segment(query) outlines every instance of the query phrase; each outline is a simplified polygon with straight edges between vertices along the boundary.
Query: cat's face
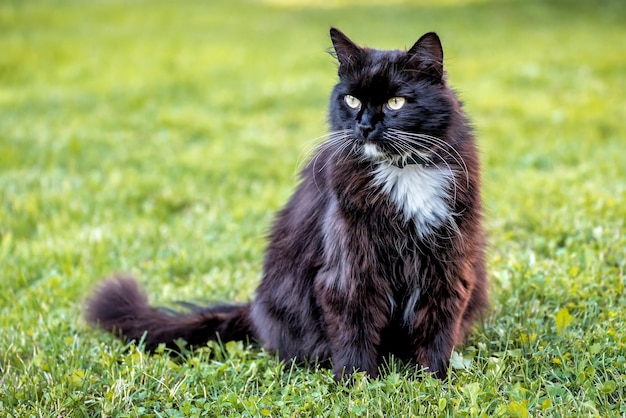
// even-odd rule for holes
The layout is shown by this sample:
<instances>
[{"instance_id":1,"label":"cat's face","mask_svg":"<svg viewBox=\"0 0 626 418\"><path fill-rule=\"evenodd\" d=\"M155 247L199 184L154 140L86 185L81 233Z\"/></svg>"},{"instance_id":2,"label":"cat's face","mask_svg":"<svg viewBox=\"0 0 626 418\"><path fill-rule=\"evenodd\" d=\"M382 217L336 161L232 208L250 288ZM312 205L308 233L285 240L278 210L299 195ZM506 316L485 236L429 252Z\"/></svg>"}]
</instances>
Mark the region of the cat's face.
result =
<instances>
[{"instance_id":1,"label":"cat's face","mask_svg":"<svg viewBox=\"0 0 626 418\"><path fill-rule=\"evenodd\" d=\"M339 82L335 87L331 96L329 119L332 131L342 133L343 141L351 143L353 151L370 160L386 160L399 163L409 158L428 158L429 150L441 146L453 106L445 83L442 63L443 53L439 39L435 33L426 34L408 51L382 51L357 46L338 30L331 28L331 37L339 63Z\"/></svg>"}]
</instances>

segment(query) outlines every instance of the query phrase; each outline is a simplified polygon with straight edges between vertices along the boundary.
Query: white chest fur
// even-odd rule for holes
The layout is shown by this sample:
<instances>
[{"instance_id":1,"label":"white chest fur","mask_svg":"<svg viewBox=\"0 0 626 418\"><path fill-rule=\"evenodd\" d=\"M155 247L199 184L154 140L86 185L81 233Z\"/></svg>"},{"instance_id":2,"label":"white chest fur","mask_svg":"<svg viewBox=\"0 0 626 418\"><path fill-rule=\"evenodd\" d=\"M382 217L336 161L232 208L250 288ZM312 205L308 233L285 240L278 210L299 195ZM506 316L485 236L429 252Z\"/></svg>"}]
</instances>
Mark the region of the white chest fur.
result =
<instances>
[{"instance_id":1,"label":"white chest fur","mask_svg":"<svg viewBox=\"0 0 626 418\"><path fill-rule=\"evenodd\" d=\"M452 212L448 204L453 178L452 171L439 167L433 166L425 167L421 165L409 165L402 168L382 162L375 171L375 183L382 188L382 192L388 195L392 201L401 211L404 215L406 220L412 219L415 223L419 234L423 236L428 234L448 220Z\"/></svg>"}]
</instances>

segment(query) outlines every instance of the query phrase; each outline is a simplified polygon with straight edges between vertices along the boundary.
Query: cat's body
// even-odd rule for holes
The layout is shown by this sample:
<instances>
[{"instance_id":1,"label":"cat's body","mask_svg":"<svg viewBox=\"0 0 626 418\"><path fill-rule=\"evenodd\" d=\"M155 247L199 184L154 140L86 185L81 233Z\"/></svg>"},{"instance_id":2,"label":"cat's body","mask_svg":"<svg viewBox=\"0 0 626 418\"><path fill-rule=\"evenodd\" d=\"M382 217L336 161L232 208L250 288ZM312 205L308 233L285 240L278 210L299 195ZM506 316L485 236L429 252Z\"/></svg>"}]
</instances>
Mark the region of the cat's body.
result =
<instances>
[{"instance_id":1,"label":"cat's body","mask_svg":"<svg viewBox=\"0 0 626 418\"><path fill-rule=\"evenodd\" d=\"M485 269L478 157L471 130L454 93L446 85L440 41L434 33L425 34L408 52L361 49L334 28L330 32L338 59L340 81L332 92L329 118L332 133L303 171L301 183L274 223L265 257L263 278L252 303L204 308L186 314L174 315L151 308L130 277L106 281L88 302L87 319L130 339L139 339L146 331L145 344L150 349L162 342L171 346L180 337L195 345L218 337L223 341L248 337L285 359L309 360L333 367L337 379L358 369L375 376L382 358L390 354L412 362L443 377L454 345L462 342L476 318L487 306L487 281Z\"/></svg>"}]
</instances>

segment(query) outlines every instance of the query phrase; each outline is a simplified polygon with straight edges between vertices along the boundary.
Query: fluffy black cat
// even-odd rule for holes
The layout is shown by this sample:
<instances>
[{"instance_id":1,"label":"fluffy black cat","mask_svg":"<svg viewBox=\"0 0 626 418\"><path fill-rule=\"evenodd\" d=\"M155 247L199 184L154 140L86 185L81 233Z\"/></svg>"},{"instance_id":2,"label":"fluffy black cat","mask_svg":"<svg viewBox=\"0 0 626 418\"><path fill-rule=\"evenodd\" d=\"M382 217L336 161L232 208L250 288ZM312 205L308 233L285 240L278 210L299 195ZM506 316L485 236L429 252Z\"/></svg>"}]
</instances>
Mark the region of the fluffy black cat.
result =
<instances>
[{"instance_id":1,"label":"fluffy black cat","mask_svg":"<svg viewBox=\"0 0 626 418\"><path fill-rule=\"evenodd\" d=\"M152 308L131 277L118 277L104 281L87 302L86 316L88 321L125 338L138 340L145 334L145 345L150 350L162 343L176 349L175 340L181 338L195 346L218 338L222 341L249 338L282 358L309 361L332 367L337 380L361 370L376 377L382 357L393 354L443 378L454 346L464 340L472 324L488 306L478 156L471 128L453 91L447 85L441 42L435 33L426 33L408 51L380 50L359 47L334 27L330 34L338 62L339 81L331 93L329 113L330 133L303 171L301 183L273 225L265 258L263 276L254 299L250 304L213 306L178 314Z\"/></svg>"}]
</instances>

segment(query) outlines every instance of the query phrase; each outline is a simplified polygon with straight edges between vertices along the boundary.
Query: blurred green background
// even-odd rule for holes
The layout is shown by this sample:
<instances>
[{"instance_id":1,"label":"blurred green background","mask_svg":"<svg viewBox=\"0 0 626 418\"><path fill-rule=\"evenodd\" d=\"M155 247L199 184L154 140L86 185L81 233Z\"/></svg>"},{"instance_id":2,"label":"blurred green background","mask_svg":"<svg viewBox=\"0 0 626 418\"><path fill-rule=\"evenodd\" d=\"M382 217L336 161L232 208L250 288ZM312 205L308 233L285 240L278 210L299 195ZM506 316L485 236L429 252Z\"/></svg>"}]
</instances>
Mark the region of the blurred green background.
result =
<instances>
[{"instance_id":1,"label":"blurred green background","mask_svg":"<svg viewBox=\"0 0 626 418\"><path fill-rule=\"evenodd\" d=\"M0 406L10 416L83 416L190 415L355 416L493 416L624 415L626 275L626 3L620 0L594 2L557 0L337 1L1 1L0 8ZM359 44L381 48L406 48L427 31L437 31L443 42L448 75L475 126L483 160L484 195L490 239L489 272L492 279L493 311L456 355L451 380L443 384L429 377L414 379L411 371L392 364L388 376L350 388L336 388L326 372L291 368L256 350L230 345L228 356L197 354L173 365L166 356L147 357L86 326L80 317L82 300L101 277L123 270L136 274L157 304L179 301L249 300L259 280L266 234L274 213L288 199L311 141L326 132L326 103L336 77L336 65L327 53L329 26L337 26Z\"/></svg>"}]
</instances>

